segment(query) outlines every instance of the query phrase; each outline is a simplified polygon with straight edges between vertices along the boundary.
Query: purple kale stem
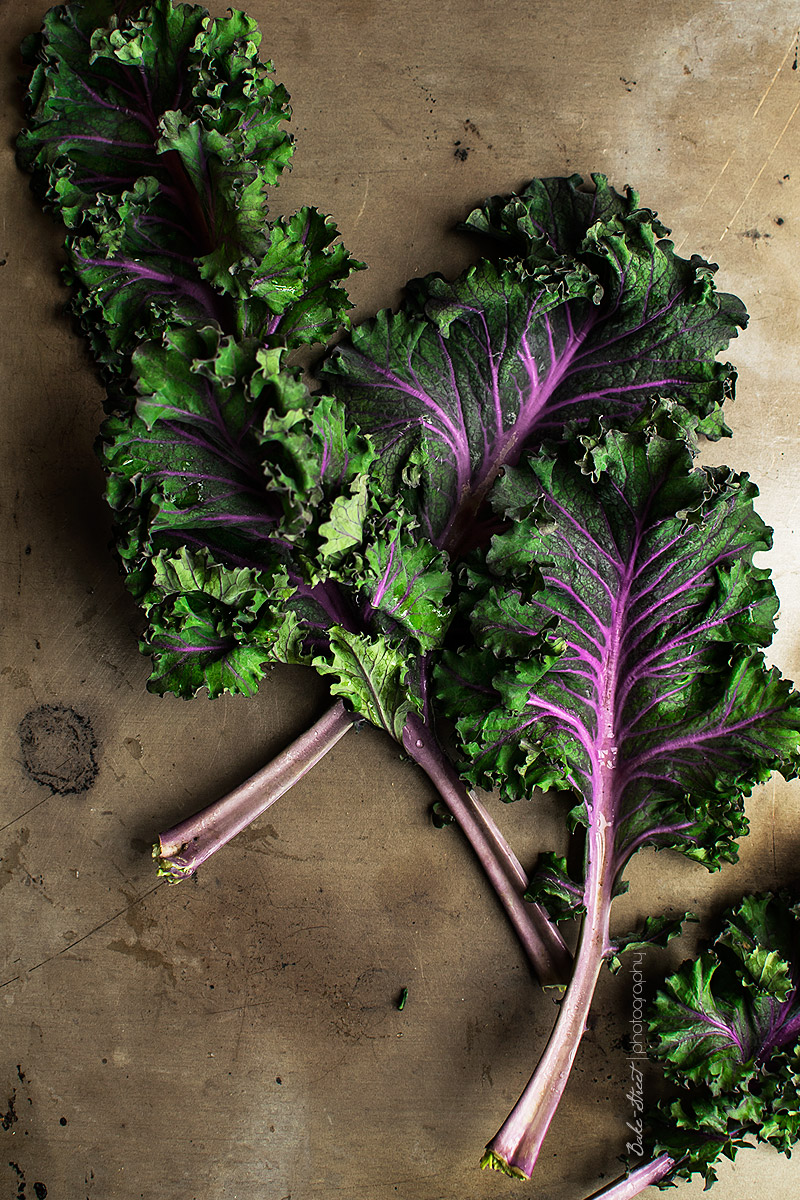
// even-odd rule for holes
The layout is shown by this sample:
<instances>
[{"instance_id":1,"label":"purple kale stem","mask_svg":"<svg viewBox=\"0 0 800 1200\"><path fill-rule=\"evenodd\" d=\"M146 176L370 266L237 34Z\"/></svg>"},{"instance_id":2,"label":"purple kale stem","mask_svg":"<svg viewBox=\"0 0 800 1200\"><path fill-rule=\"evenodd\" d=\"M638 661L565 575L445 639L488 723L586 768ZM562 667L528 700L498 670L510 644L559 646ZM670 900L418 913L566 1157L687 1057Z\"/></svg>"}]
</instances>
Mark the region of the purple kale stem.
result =
<instances>
[{"instance_id":1,"label":"purple kale stem","mask_svg":"<svg viewBox=\"0 0 800 1200\"><path fill-rule=\"evenodd\" d=\"M502 833L496 825L488 812L479 800L472 793L468 792L468 799L473 813L488 840L492 841L497 855L504 864L506 872L515 884L522 895L528 890L529 883L528 876ZM537 908L542 907L537 904Z\"/></svg>"},{"instance_id":2,"label":"purple kale stem","mask_svg":"<svg viewBox=\"0 0 800 1200\"><path fill-rule=\"evenodd\" d=\"M665 1153L639 1167L591 1195L587 1200L630 1200L650 1186L658 1183L667 1177L678 1164L676 1160Z\"/></svg>"},{"instance_id":3,"label":"purple kale stem","mask_svg":"<svg viewBox=\"0 0 800 1200\"><path fill-rule=\"evenodd\" d=\"M190 876L199 866L253 822L298 781L352 728L355 717L338 701L313 726L259 772L217 802L161 834L153 852L161 874L174 884ZM434 744L427 726L414 718L414 745L405 747L431 778L478 856L514 926L542 985L562 987L571 973L572 959L569 948L541 905L524 902L523 894L528 885L527 875L491 816L474 796L467 792L454 770Z\"/></svg>"},{"instance_id":4,"label":"purple kale stem","mask_svg":"<svg viewBox=\"0 0 800 1200\"><path fill-rule=\"evenodd\" d=\"M584 1031L596 984L604 959L610 951L609 922L617 864L614 848L615 765L599 766L598 783L593 804L594 810L587 838L587 861L585 900L586 910L571 980L561 1003L557 1020L539 1064L517 1103L499 1131L488 1145L481 1163L520 1178L530 1178L542 1144L567 1082Z\"/></svg>"},{"instance_id":5,"label":"purple kale stem","mask_svg":"<svg viewBox=\"0 0 800 1200\"><path fill-rule=\"evenodd\" d=\"M159 873L172 882L178 882L190 875L208 858L248 826L306 774L352 727L354 718L339 700L321 718L266 766L238 787L210 806L160 835L153 853L159 864Z\"/></svg>"},{"instance_id":6,"label":"purple kale stem","mask_svg":"<svg viewBox=\"0 0 800 1200\"><path fill-rule=\"evenodd\" d=\"M470 795L452 765L439 748L430 728L417 715L407 717L402 736L403 746L414 761L423 769L437 789L476 854L515 930L542 986L562 987L569 976L572 963L570 952L561 935L540 905L527 903L523 898L521 884L524 872L483 808Z\"/></svg>"}]
</instances>

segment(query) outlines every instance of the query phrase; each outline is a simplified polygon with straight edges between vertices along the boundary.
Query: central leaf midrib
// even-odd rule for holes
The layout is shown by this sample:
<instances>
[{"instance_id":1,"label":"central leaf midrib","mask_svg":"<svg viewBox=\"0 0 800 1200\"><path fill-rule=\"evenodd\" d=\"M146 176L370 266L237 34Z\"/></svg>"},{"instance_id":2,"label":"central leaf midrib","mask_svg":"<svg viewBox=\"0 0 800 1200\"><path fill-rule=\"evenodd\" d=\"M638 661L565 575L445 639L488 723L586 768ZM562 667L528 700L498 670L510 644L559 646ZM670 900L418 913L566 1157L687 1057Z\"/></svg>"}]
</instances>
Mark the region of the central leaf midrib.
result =
<instances>
[{"instance_id":1,"label":"central leaf midrib","mask_svg":"<svg viewBox=\"0 0 800 1200\"><path fill-rule=\"evenodd\" d=\"M510 428L500 430L482 460L478 470L470 470L469 480L459 483L458 499L441 534L434 543L456 557L459 543L466 533L465 526L478 512L502 469L516 464L523 450L531 447L531 435L539 422L543 409L567 376L576 356L592 329L598 324L597 320L587 319L579 334L575 334L569 352L561 356L542 381L534 381L528 371L530 384L526 400L520 407ZM469 447L470 437L465 419L463 425ZM519 345L516 352L517 360L524 364ZM550 313L545 313L545 320L549 320ZM524 341L524 334L520 339L520 346ZM456 389L456 398L460 397L460 392Z\"/></svg>"}]
</instances>

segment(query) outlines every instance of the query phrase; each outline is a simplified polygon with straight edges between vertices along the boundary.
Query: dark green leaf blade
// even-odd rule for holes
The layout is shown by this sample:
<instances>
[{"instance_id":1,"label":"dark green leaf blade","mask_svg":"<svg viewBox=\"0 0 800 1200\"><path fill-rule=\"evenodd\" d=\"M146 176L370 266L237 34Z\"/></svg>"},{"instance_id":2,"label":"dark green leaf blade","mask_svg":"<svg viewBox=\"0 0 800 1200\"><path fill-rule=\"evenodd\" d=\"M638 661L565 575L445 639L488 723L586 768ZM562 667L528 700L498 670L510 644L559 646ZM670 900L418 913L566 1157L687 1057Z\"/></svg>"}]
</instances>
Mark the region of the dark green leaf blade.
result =
<instances>
[{"instance_id":1,"label":"dark green leaf blade","mask_svg":"<svg viewBox=\"0 0 800 1200\"><path fill-rule=\"evenodd\" d=\"M287 91L271 78L271 64L259 60L260 34L253 20L239 11L213 20L202 7L160 0L131 14L124 5L67 6L48 13L41 36L26 43L26 57L34 68L28 103L29 128L18 139L18 156L46 205L59 214L68 229L69 280L76 290L74 308L110 386L127 377L130 357L139 339L155 336L160 325L214 320L227 334L257 338L267 346L295 346L326 339L345 321L349 300L340 285L358 265L338 242L334 225L310 208L270 224L266 196L290 160L293 145L284 125L289 115Z\"/></svg>"},{"instance_id":2,"label":"dark green leaf blade","mask_svg":"<svg viewBox=\"0 0 800 1200\"><path fill-rule=\"evenodd\" d=\"M770 641L777 602L766 571L753 567L752 554L769 546L769 532L753 510L754 485L723 469L694 470L683 439L652 432L628 434L609 430L598 439L585 438L595 477L561 453L530 459L497 484L497 503L512 520L507 531L495 539L487 562L503 580L477 603L472 626L482 663L489 651L494 657L492 683L501 702L483 713L460 714L447 691L442 696L460 730L473 783L501 787L508 798L529 794L534 786L570 787L583 798L575 817L587 823L602 776L612 790L618 866L643 843L672 846L712 867L735 852L735 839L746 829L741 798L774 768L791 775L796 770L800 724L798 698L755 649ZM541 589L527 592L532 570L541 573Z\"/></svg>"},{"instance_id":3,"label":"dark green leaf blade","mask_svg":"<svg viewBox=\"0 0 800 1200\"><path fill-rule=\"evenodd\" d=\"M733 369L715 360L746 319L740 302L714 292L712 267L698 259L681 260L660 236L663 229L646 210L631 211L628 203L600 205L607 219L586 227L591 214L570 201L564 220L581 222L570 243L575 253L530 265L522 252L497 264L486 259L450 284L435 274L409 285L409 298L398 314L380 313L337 347L323 370L329 384L381 450L382 484L388 489L406 489L427 537L450 550L461 550L475 535L474 523L493 481L504 466L515 463L524 447L533 447L550 436L560 441L566 426L584 426L601 412L617 424L633 423L656 395L675 398L695 414L704 432L720 435L719 404L733 392Z\"/></svg>"},{"instance_id":4,"label":"dark green leaf blade","mask_svg":"<svg viewBox=\"0 0 800 1200\"><path fill-rule=\"evenodd\" d=\"M656 1154L668 1153L676 1164L669 1179L700 1173L709 1184L716 1177L715 1166L722 1154L734 1159L737 1149L755 1142L769 1143L788 1156L800 1135L800 1004L798 1000L800 927L796 909L787 893L768 893L745 897L742 904L724 914L721 931L712 944L668 978L653 1002L651 1020L652 1052L667 1076L680 1089L676 1100L661 1103L651 1117ZM761 978L755 976L746 944L776 967ZM789 986L774 987L777 977Z\"/></svg>"}]
</instances>

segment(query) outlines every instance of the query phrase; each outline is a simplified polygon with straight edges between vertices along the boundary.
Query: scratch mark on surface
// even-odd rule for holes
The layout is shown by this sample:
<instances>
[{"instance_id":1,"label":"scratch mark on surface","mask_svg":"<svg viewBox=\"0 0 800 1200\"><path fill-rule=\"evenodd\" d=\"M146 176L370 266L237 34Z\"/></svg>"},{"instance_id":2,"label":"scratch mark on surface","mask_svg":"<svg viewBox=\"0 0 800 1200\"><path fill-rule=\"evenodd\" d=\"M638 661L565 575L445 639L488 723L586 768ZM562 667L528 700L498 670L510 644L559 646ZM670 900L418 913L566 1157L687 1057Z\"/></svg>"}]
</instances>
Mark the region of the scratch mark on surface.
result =
<instances>
[{"instance_id":1,"label":"scratch mark on surface","mask_svg":"<svg viewBox=\"0 0 800 1200\"><path fill-rule=\"evenodd\" d=\"M18 821L22 819L41 805L46 803L52 799L52 794L44 797L23 812L12 818L5 824L0 827L0 832L3 832Z\"/></svg>"},{"instance_id":2,"label":"scratch mark on surface","mask_svg":"<svg viewBox=\"0 0 800 1200\"><path fill-rule=\"evenodd\" d=\"M753 119L755 118L765 101L785 64L797 44L797 41L800 34L793 34L792 40L780 64L772 78L767 88L753 113Z\"/></svg>"},{"instance_id":3,"label":"scratch mark on surface","mask_svg":"<svg viewBox=\"0 0 800 1200\"><path fill-rule=\"evenodd\" d=\"M696 211L698 213L702 210L716 188L725 173L735 154L734 150L724 164ZM689 235L687 234L678 245L675 252L679 253L686 241Z\"/></svg>"},{"instance_id":4,"label":"scratch mark on surface","mask_svg":"<svg viewBox=\"0 0 800 1200\"><path fill-rule=\"evenodd\" d=\"M407 1177L391 1177L391 1183L396 1191L407 1184L412 1185L418 1184L420 1180L424 1182L436 1180L447 1176L452 1169L447 1167L423 1174ZM360 1200L363 1195L363 1185L359 1184L335 1183L327 1186L326 1195L330 1196L334 1195L342 1200L352 1196L356 1197ZM291 1200L291 1197L283 1197L282 1200ZM437 1187L437 1195L442 1194Z\"/></svg>"},{"instance_id":5,"label":"scratch mark on surface","mask_svg":"<svg viewBox=\"0 0 800 1200\"><path fill-rule=\"evenodd\" d=\"M373 109L373 111L382 125L394 135L398 137L398 131L394 125L382 114Z\"/></svg>"},{"instance_id":6,"label":"scratch mark on surface","mask_svg":"<svg viewBox=\"0 0 800 1200\"><path fill-rule=\"evenodd\" d=\"M320 924L318 925L306 926L294 929L290 931L290 937L294 938L299 934L306 932L315 931L321 929L328 929L331 927L327 924Z\"/></svg>"},{"instance_id":7,"label":"scratch mark on surface","mask_svg":"<svg viewBox=\"0 0 800 1200\"><path fill-rule=\"evenodd\" d=\"M61 688L64 677L68 677L73 662L81 653L85 653L85 645L91 641L92 633L88 630L81 634L79 640L70 644L70 648L64 657L58 660L51 684L52 688ZM126 605L128 601L123 591L112 597L108 602L92 619L96 627L111 612ZM69 617L62 627L54 636L55 645L70 641L68 632L74 628L74 612ZM134 691L133 686L129 680L124 679L130 690ZM104 658L103 662L105 666L109 665L109 660Z\"/></svg>"},{"instance_id":8,"label":"scratch mark on surface","mask_svg":"<svg viewBox=\"0 0 800 1200\"><path fill-rule=\"evenodd\" d=\"M274 1002L270 999L261 1001L249 1001L241 1005L222 1009L209 1009L207 1015L210 1016L223 1015L240 1012L250 1009L271 1005Z\"/></svg>"},{"instance_id":9,"label":"scratch mark on surface","mask_svg":"<svg viewBox=\"0 0 800 1200\"><path fill-rule=\"evenodd\" d=\"M115 592L99 612L89 613L87 617L81 618L78 613L78 628L90 622L97 624L116 606L124 603L125 599L124 593ZM64 640L69 640L64 636L76 627L76 613L73 608L54 637L55 644L59 644ZM90 585L87 589L87 596L93 596L100 583L100 576L95 572L95 577L90 581ZM79 646L90 637L90 632L81 635ZM68 656L66 662L74 655L76 647L73 647ZM88 601L84 600L84 608Z\"/></svg>"},{"instance_id":10,"label":"scratch mark on surface","mask_svg":"<svg viewBox=\"0 0 800 1200\"><path fill-rule=\"evenodd\" d=\"M406 244L409 252L414 250L414 246L419 220L419 206L414 205L412 226ZM406 254L406 277L418 273L416 269L411 267L411 254Z\"/></svg>"},{"instance_id":11,"label":"scratch mark on surface","mask_svg":"<svg viewBox=\"0 0 800 1200\"><path fill-rule=\"evenodd\" d=\"M754 120L767 98L771 90L797 43L800 33L794 35L786 52L753 113L751 120ZM703 209L725 174L736 153L735 149L729 156L703 199L696 210L698 213ZM680 252L689 235L686 235L676 247L676 253ZM732 223L738 210L731 220L730 225ZM728 232L729 225L722 236ZM762 170L766 169L766 161ZM783 136L784 129L779 138Z\"/></svg>"},{"instance_id":12,"label":"scratch mark on surface","mask_svg":"<svg viewBox=\"0 0 800 1200\"><path fill-rule=\"evenodd\" d=\"M712 184L703 200L699 206L698 211L702 210L706 203L724 175L734 156L734 152L733 151L726 161L715 180Z\"/></svg>"},{"instance_id":13,"label":"scratch mark on surface","mask_svg":"<svg viewBox=\"0 0 800 1200\"><path fill-rule=\"evenodd\" d=\"M773 155L800 106L800 100L798 100L771 149L748 189L741 202L720 236L720 242L724 239L764 172Z\"/></svg>"},{"instance_id":14,"label":"scratch mark on surface","mask_svg":"<svg viewBox=\"0 0 800 1200\"><path fill-rule=\"evenodd\" d=\"M350 1055L349 1049L344 1055L329 1067L325 1069L322 1073L309 1081L312 1088L317 1086L321 1081L339 1069L347 1060Z\"/></svg>"},{"instance_id":15,"label":"scratch mark on surface","mask_svg":"<svg viewBox=\"0 0 800 1200\"><path fill-rule=\"evenodd\" d=\"M136 906L154 892L167 885L166 880L162 880L124 907L80 937L28 969L24 974L29 975L56 958L70 950L104 928ZM0 984L0 989L21 978L21 974Z\"/></svg>"},{"instance_id":16,"label":"scratch mark on surface","mask_svg":"<svg viewBox=\"0 0 800 1200\"><path fill-rule=\"evenodd\" d=\"M365 181L365 188L364 195L361 206L358 213L355 218L354 227L358 224L365 210L369 191L369 185L370 179L368 174Z\"/></svg>"}]
</instances>

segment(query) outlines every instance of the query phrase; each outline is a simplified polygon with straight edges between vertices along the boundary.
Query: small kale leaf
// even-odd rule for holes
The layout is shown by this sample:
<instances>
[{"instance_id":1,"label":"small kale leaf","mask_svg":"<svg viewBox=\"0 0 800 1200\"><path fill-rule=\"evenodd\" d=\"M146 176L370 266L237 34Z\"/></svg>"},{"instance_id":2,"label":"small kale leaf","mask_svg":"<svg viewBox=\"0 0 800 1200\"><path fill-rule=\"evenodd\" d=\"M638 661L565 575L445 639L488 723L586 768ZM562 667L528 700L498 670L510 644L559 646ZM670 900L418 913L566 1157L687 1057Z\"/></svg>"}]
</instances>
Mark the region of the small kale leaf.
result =
<instances>
[{"instance_id":1,"label":"small kale leaf","mask_svg":"<svg viewBox=\"0 0 800 1200\"><path fill-rule=\"evenodd\" d=\"M675 916L667 915L647 916L638 929L627 933L614 935L612 952L608 960L608 965L614 973L622 966L621 955L627 951L639 951L654 947L662 948L668 945L671 940L682 933L684 924L688 921L698 921L694 913L686 912Z\"/></svg>"},{"instance_id":2,"label":"small kale leaf","mask_svg":"<svg viewBox=\"0 0 800 1200\"><path fill-rule=\"evenodd\" d=\"M567 870L567 858L550 852L546 852L539 855L525 894L526 900L543 904L553 919L557 921L574 918L586 912L583 900L583 886L574 880Z\"/></svg>"},{"instance_id":3,"label":"small kale leaf","mask_svg":"<svg viewBox=\"0 0 800 1200\"><path fill-rule=\"evenodd\" d=\"M723 1154L732 1159L740 1147L767 1142L788 1156L800 1135L800 922L796 905L787 891L749 896L724 914L721 931L711 944L669 977L657 994L651 1008L651 1053L677 1091L674 1099L663 1099L649 1117L657 1175L649 1179L662 1185L699 1173L709 1186L716 1177L715 1165ZM641 1166L629 1176L629 1182L648 1169ZM770 963L763 975L755 963Z\"/></svg>"}]
</instances>

